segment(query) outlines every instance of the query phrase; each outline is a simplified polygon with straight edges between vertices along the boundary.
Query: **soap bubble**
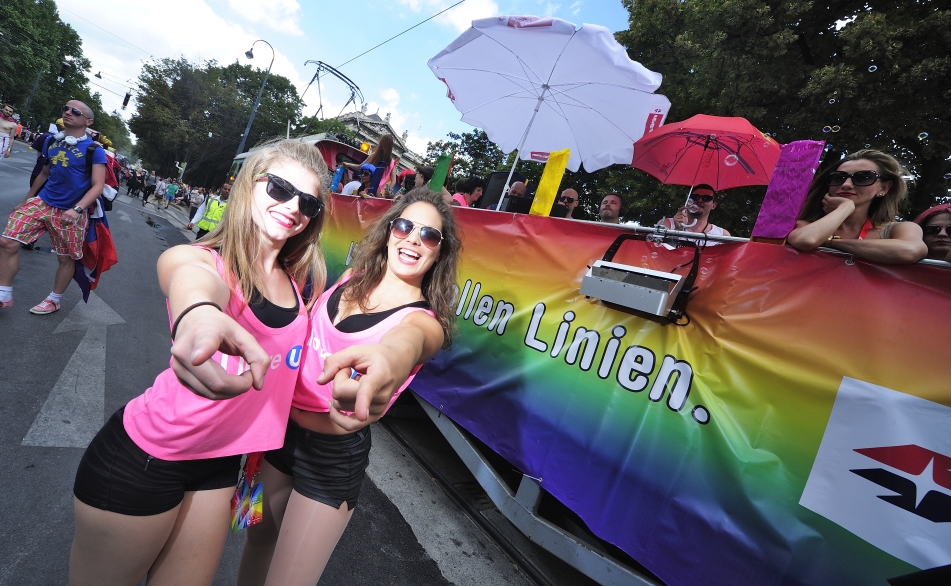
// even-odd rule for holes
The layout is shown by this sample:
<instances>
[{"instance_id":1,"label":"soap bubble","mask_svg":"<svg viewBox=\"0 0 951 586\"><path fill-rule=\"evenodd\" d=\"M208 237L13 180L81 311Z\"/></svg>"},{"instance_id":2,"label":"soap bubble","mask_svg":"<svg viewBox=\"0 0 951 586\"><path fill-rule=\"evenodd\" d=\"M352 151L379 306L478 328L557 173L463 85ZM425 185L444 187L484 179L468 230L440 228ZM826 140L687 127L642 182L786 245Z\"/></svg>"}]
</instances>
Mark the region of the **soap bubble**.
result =
<instances>
[{"instance_id":1,"label":"soap bubble","mask_svg":"<svg viewBox=\"0 0 951 586\"><path fill-rule=\"evenodd\" d=\"M824 146L824 151L827 152L831 152L833 149L834 148L832 144L826 144L825 148Z\"/></svg>"},{"instance_id":2,"label":"soap bubble","mask_svg":"<svg viewBox=\"0 0 951 586\"><path fill-rule=\"evenodd\" d=\"M724 157L724 164L731 167L736 165L739 159L736 154L732 154Z\"/></svg>"},{"instance_id":3,"label":"soap bubble","mask_svg":"<svg viewBox=\"0 0 951 586\"><path fill-rule=\"evenodd\" d=\"M951 173L947 173L944 175L944 179L947 180L951 180Z\"/></svg>"},{"instance_id":4,"label":"soap bubble","mask_svg":"<svg viewBox=\"0 0 951 586\"><path fill-rule=\"evenodd\" d=\"M876 65L872 65L870 66L869 66L868 70L870 73L874 73L878 69Z\"/></svg>"},{"instance_id":5,"label":"soap bubble","mask_svg":"<svg viewBox=\"0 0 951 586\"><path fill-rule=\"evenodd\" d=\"M864 148L870 148L870 144L866 143L864 146Z\"/></svg>"},{"instance_id":6,"label":"soap bubble","mask_svg":"<svg viewBox=\"0 0 951 586\"><path fill-rule=\"evenodd\" d=\"M658 257L658 253L656 252L652 252L651 254L651 258L656 259Z\"/></svg>"},{"instance_id":7,"label":"soap bubble","mask_svg":"<svg viewBox=\"0 0 951 586\"><path fill-rule=\"evenodd\" d=\"M831 127L831 131L834 133L838 132L841 130L840 126L836 125L835 125Z\"/></svg>"},{"instance_id":8,"label":"soap bubble","mask_svg":"<svg viewBox=\"0 0 951 586\"><path fill-rule=\"evenodd\" d=\"M747 222L748 220L747 216L743 216L742 218L741 216L741 221L743 222Z\"/></svg>"},{"instance_id":9,"label":"soap bubble","mask_svg":"<svg viewBox=\"0 0 951 586\"><path fill-rule=\"evenodd\" d=\"M831 132L832 129L831 126L825 126L821 129L823 133L827 133Z\"/></svg>"},{"instance_id":10,"label":"soap bubble","mask_svg":"<svg viewBox=\"0 0 951 586\"><path fill-rule=\"evenodd\" d=\"M646 263L647 260L647 256L645 255L646 256L642 256L641 260L642 262Z\"/></svg>"},{"instance_id":11,"label":"soap bubble","mask_svg":"<svg viewBox=\"0 0 951 586\"><path fill-rule=\"evenodd\" d=\"M709 271L706 267L702 268L701 268L700 272L702 275L706 275Z\"/></svg>"},{"instance_id":12,"label":"soap bubble","mask_svg":"<svg viewBox=\"0 0 951 586\"><path fill-rule=\"evenodd\" d=\"M836 102L837 101L833 98L834 99L829 99L829 104L835 104Z\"/></svg>"},{"instance_id":13,"label":"soap bubble","mask_svg":"<svg viewBox=\"0 0 951 586\"><path fill-rule=\"evenodd\" d=\"M715 261L711 258L707 258L705 262L708 264L711 264Z\"/></svg>"},{"instance_id":14,"label":"soap bubble","mask_svg":"<svg viewBox=\"0 0 951 586\"><path fill-rule=\"evenodd\" d=\"M929 136L927 132L922 132L918 135L918 139L921 140L925 140Z\"/></svg>"},{"instance_id":15,"label":"soap bubble","mask_svg":"<svg viewBox=\"0 0 951 586\"><path fill-rule=\"evenodd\" d=\"M752 203L751 200L747 200L746 203L748 205L750 205Z\"/></svg>"}]
</instances>

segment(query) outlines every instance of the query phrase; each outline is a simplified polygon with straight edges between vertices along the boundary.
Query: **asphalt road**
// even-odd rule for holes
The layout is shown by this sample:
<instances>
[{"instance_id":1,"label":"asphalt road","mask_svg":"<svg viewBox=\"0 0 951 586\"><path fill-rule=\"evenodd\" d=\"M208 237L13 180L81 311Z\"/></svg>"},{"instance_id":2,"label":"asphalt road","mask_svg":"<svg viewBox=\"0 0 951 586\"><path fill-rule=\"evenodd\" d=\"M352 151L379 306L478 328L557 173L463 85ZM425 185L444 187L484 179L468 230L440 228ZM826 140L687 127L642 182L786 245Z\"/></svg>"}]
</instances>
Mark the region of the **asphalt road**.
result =
<instances>
[{"instance_id":1,"label":"asphalt road","mask_svg":"<svg viewBox=\"0 0 951 586\"><path fill-rule=\"evenodd\" d=\"M169 322L155 272L157 256L169 247L187 242L182 215L159 213L121 195L108 217L120 262L105 274L89 305L82 302L79 288L72 282L63 298L61 311L43 317L27 313L50 292L57 261L46 236L38 240L39 251L20 250L20 269L14 284L14 307L0 311L0 337L4 341L0 371L0 499L5 511L0 518L0 585L65 584L72 533L72 482L86 442L111 413L148 388L156 375L169 365ZM447 499L432 479L400 447L383 428L374 426L374 449L360 504L320 583L346 585L381 583L396 585L487 584L529 584L504 553ZM18 141L10 158L0 160L0 216L5 216L25 195L36 154ZM233 584L244 535L230 536L214 584Z\"/></svg>"}]
</instances>

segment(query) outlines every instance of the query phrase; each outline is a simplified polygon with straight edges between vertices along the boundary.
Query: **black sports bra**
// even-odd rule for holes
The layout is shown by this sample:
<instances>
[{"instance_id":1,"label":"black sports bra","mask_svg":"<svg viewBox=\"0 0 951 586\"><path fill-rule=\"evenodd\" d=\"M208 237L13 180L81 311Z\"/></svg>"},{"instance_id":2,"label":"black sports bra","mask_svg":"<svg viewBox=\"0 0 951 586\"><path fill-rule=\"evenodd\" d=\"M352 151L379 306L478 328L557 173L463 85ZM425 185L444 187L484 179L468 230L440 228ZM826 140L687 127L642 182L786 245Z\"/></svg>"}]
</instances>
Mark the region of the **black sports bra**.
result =
<instances>
[{"instance_id":1,"label":"black sports bra","mask_svg":"<svg viewBox=\"0 0 951 586\"><path fill-rule=\"evenodd\" d=\"M251 299L259 299L258 301L249 303L249 307L257 319L264 325L270 328L277 329L285 327L291 324L297 317L300 311L300 302L295 292L295 306L291 308L282 307L275 304L255 290ZM290 281L290 275L286 275ZM291 284L293 288L293 280Z\"/></svg>"},{"instance_id":2,"label":"black sports bra","mask_svg":"<svg viewBox=\"0 0 951 586\"><path fill-rule=\"evenodd\" d=\"M381 322L391 315L407 307L417 307L426 309L430 307L428 301L423 300L402 305L385 311L363 314L354 314L347 317L334 326L338 331L345 333L354 333L364 331ZM346 284L339 287L333 292L328 300L327 309L329 319L333 322L339 312L339 304Z\"/></svg>"}]
</instances>

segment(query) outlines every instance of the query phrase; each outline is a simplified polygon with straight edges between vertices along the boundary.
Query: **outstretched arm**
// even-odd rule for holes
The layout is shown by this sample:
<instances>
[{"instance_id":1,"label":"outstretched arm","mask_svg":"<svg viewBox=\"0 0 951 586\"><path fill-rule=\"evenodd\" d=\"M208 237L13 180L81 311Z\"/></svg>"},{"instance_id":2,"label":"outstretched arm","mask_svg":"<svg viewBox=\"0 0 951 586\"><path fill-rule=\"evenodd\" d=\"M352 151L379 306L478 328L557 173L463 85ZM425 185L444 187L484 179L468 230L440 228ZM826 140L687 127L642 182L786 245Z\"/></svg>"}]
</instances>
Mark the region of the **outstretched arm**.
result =
<instances>
[{"instance_id":1,"label":"outstretched arm","mask_svg":"<svg viewBox=\"0 0 951 586\"><path fill-rule=\"evenodd\" d=\"M423 312L412 312L401 323L382 337L379 344L352 346L327 358L324 363L324 369L317 382L323 385L332 380L334 400L330 414L332 420L343 428L353 431L377 420L383 415L394 393L401 387L417 364L421 364L433 356L443 344L444 337L442 329L434 318ZM360 376L350 378L354 369ZM353 411L350 416L340 411Z\"/></svg>"},{"instance_id":2,"label":"outstretched arm","mask_svg":"<svg viewBox=\"0 0 951 586\"><path fill-rule=\"evenodd\" d=\"M179 324L172 347L173 369L180 382L198 395L215 400L231 398L252 388L262 389L270 358L253 337L232 319L212 306L204 305L192 309L179 319L184 310L196 303L210 301L225 309L230 299L231 290L218 273L211 252L184 244L168 250L160 257L158 267L160 285L168 300L171 318ZM209 359L219 350L226 354L243 357L251 370L240 375L230 375L217 363Z\"/></svg>"},{"instance_id":3,"label":"outstretched arm","mask_svg":"<svg viewBox=\"0 0 951 586\"><path fill-rule=\"evenodd\" d=\"M882 264L913 264L924 258L927 254L928 250L922 239L922 231L919 225L912 222L900 222L892 227L890 238L886 239L843 240L831 240L826 246L852 254L865 260Z\"/></svg>"}]
</instances>

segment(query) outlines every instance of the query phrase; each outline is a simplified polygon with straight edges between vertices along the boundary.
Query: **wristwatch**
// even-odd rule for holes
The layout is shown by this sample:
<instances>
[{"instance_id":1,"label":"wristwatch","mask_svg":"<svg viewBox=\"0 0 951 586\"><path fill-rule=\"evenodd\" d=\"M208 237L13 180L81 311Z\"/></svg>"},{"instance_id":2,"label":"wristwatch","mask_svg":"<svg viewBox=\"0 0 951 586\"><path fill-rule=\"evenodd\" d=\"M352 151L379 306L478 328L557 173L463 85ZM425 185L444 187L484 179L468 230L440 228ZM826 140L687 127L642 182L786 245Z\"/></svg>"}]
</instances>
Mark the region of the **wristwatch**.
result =
<instances>
[{"instance_id":1,"label":"wristwatch","mask_svg":"<svg viewBox=\"0 0 951 586\"><path fill-rule=\"evenodd\" d=\"M72 208L72 210L80 214L82 214L85 210L85 209L77 205Z\"/></svg>"}]
</instances>

